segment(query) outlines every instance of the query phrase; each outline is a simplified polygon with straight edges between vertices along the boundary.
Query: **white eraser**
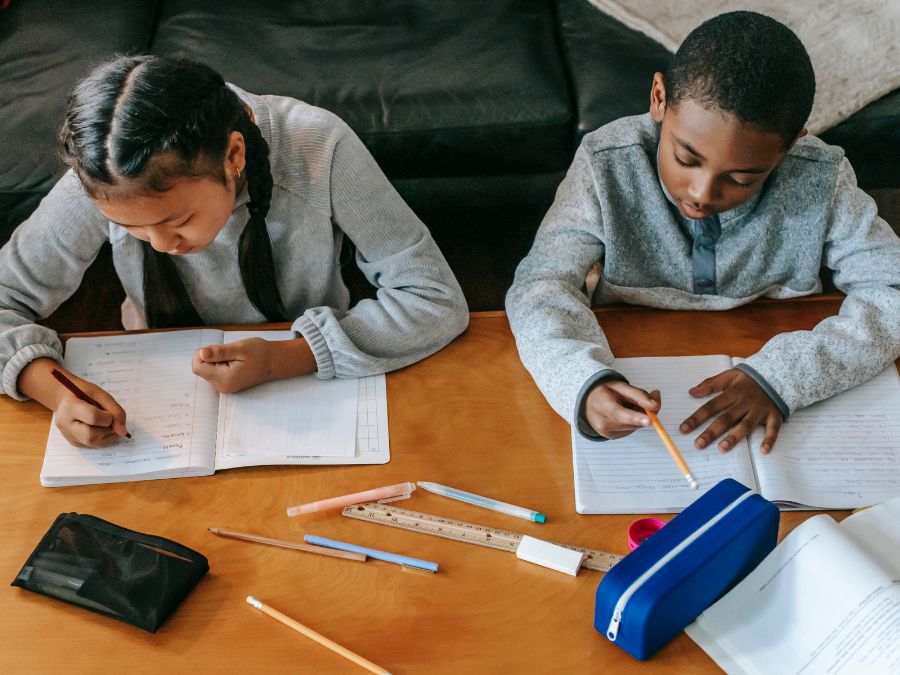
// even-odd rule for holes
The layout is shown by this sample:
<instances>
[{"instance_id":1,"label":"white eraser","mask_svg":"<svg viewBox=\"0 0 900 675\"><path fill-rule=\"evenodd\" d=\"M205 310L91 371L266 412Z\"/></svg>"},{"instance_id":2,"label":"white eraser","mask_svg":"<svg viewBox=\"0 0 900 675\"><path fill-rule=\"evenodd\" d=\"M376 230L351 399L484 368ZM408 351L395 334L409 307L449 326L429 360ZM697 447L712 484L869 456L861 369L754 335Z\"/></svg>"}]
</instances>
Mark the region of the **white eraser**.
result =
<instances>
[{"instance_id":1,"label":"white eraser","mask_svg":"<svg viewBox=\"0 0 900 675\"><path fill-rule=\"evenodd\" d=\"M518 558L575 576L580 568L584 554L561 546L528 536L523 536L516 552Z\"/></svg>"}]
</instances>

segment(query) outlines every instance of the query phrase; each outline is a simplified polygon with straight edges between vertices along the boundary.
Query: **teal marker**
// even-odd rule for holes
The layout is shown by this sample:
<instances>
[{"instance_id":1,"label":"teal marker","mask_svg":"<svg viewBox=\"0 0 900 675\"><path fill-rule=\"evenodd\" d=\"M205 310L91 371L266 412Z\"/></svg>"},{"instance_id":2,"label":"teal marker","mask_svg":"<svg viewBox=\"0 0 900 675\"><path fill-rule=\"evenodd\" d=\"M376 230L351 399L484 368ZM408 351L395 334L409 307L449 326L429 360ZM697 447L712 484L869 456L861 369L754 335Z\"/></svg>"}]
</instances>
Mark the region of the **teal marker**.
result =
<instances>
[{"instance_id":1,"label":"teal marker","mask_svg":"<svg viewBox=\"0 0 900 675\"><path fill-rule=\"evenodd\" d=\"M474 494L436 483L419 481L417 485L427 491L474 505L508 514L517 517L542 524L546 522L546 516L541 513L518 506Z\"/></svg>"}]
</instances>

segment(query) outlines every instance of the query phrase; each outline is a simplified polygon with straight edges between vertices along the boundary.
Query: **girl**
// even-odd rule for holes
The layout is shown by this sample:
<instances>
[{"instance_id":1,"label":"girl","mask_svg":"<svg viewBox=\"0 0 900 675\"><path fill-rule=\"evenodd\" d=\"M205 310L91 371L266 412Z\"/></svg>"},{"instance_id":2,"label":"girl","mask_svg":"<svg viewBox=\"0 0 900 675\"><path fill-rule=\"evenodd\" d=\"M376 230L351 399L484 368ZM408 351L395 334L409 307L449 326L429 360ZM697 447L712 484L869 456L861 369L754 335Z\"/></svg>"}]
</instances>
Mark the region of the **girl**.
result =
<instances>
[{"instance_id":1,"label":"girl","mask_svg":"<svg viewBox=\"0 0 900 675\"><path fill-rule=\"evenodd\" d=\"M290 98L252 95L225 83L221 75L201 63L161 57L120 57L97 68L73 90L61 134L62 154L69 169L28 220L19 226L0 254L0 384L5 394L18 399L33 398L55 412L60 431L75 446L104 447L126 433L125 413L112 396L99 387L66 373L102 410L76 398L49 375L62 356L56 333L33 322L53 312L75 289L105 240L112 243L114 264L127 296L121 312L125 329L291 321L296 339L281 341L251 339L197 350L193 370L220 391L233 392L271 380L316 372L317 378L358 377L404 367L437 351L465 329L469 314L461 289L425 226L397 195L359 139L333 114ZM357 265L377 290L377 300L363 300L349 310L349 294L340 275L339 257L345 233L357 248Z\"/></svg>"}]
</instances>

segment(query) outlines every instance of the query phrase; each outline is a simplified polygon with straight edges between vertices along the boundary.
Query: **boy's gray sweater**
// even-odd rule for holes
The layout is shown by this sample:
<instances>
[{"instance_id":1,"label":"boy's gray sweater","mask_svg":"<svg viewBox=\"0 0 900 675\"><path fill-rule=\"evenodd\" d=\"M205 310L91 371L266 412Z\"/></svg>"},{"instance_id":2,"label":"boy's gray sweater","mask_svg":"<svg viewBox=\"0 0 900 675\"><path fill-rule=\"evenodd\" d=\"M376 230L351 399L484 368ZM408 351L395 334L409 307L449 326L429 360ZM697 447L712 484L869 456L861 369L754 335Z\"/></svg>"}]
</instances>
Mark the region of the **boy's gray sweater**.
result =
<instances>
[{"instance_id":1,"label":"boy's gray sweater","mask_svg":"<svg viewBox=\"0 0 900 675\"><path fill-rule=\"evenodd\" d=\"M796 144L759 193L731 211L719 214L721 233L715 245L714 294L694 293L699 270L694 270L694 234L702 236L696 222L682 217L666 198L655 164L659 127L648 114L620 119L586 135L526 258L520 264L505 303L521 358L553 409L588 436L597 436L579 417L583 399L598 380L622 377L610 366L614 357L593 313L585 288L586 275L596 262L603 267L593 299L595 303L623 302L672 309L725 310L760 297L789 298L821 292L820 267L832 268L835 286L848 294L838 315L824 320L812 330L778 334L741 367L766 389L786 418L792 411L833 395L873 377L900 356L900 240L876 212L875 202L857 187L854 174L841 149L807 136Z\"/></svg>"},{"instance_id":2,"label":"boy's gray sweater","mask_svg":"<svg viewBox=\"0 0 900 675\"><path fill-rule=\"evenodd\" d=\"M320 378L364 376L400 368L436 352L464 330L468 320L467 305L457 281L425 226L399 197L356 135L334 114L290 98L252 95L234 88L251 109L269 147L274 186L267 221L274 255L278 287L289 314L296 317L292 329L307 339L314 353ZM50 314L79 287L84 272L107 240L112 243L113 261L128 298L126 305L136 310L131 321L123 310L126 328L143 328L143 272L141 243L122 228L106 220L85 193L78 179L69 171L0 251L0 383L4 394L21 399L15 383L22 368L37 357L61 358L61 344L54 332L33 322ZM201 252L173 259L194 305L207 325L264 323L265 317L250 303L240 277L236 244L248 216L246 186L236 200L233 212L213 243ZM355 244L357 264L377 290L377 299L366 299L349 309L349 293L341 278L340 258L345 235Z\"/></svg>"}]
</instances>

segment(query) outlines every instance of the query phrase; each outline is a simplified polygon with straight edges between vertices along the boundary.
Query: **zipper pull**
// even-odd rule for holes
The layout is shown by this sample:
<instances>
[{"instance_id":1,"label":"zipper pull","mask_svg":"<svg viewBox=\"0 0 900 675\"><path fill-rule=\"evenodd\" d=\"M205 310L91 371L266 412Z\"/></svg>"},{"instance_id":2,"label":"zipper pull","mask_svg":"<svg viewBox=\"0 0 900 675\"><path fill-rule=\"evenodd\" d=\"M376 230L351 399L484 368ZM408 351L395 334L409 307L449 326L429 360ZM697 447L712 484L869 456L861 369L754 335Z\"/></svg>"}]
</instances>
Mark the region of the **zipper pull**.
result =
<instances>
[{"instance_id":1,"label":"zipper pull","mask_svg":"<svg viewBox=\"0 0 900 675\"><path fill-rule=\"evenodd\" d=\"M616 640L619 627L621 621L622 613L621 609L616 609L614 612L606 634L606 635L610 641L615 642Z\"/></svg>"}]
</instances>

